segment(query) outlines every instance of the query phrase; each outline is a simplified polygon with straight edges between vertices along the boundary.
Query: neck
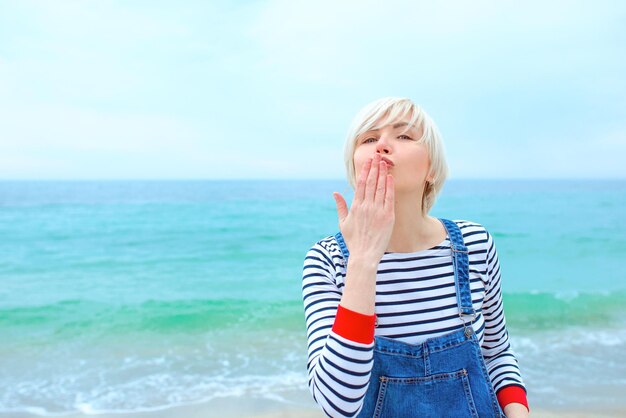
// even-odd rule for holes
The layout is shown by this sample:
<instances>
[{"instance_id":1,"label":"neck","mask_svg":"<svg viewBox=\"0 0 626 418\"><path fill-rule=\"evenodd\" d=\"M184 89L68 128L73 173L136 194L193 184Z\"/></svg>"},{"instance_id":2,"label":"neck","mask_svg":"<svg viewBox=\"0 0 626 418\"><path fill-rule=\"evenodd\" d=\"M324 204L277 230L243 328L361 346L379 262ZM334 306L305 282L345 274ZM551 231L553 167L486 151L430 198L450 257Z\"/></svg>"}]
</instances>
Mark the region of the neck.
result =
<instances>
[{"instance_id":1,"label":"neck","mask_svg":"<svg viewBox=\"0 0 626 418\"><path fill-rule=\"evenodd\" d=\"M441 223L437 219L422 212L421 203L422 197L421 193L414 193L404 195L396 195L394 204L395 210L395 221L393 231L386 252L398 252L402 253L415 252L430 248L445 239L445 229Z\"/></svg>"}]
</instances>

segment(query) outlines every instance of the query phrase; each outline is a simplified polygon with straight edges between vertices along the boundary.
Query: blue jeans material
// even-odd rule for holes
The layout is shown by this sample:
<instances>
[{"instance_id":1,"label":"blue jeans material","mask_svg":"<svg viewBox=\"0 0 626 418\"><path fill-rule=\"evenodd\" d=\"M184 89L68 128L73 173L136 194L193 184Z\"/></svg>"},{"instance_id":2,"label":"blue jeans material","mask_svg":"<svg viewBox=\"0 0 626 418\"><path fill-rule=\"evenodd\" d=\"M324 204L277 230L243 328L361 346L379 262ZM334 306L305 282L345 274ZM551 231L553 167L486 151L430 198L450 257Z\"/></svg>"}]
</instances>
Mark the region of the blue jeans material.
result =
<instances>
[{"instance_id":1,"label":"blue jeans material","mask_svg":"<svg viewBox=\"0 0 626 418\"><path fill-rule=\"evenodd\" d=\"M505 417L498 403L481 351L478 339L471 325L476 316L472 303L469 281L469 265L467 249L463 241L461 231L453 221L439 218L445 227L451 242L457 300L460 318L463 322L459 329L438 337L428 339L420 344L410 344L382 336L375 336L373 365L370 382L358 417L394 418L415 417L491 417L500 418ZM349 252L340 231L335 235L347 263Z\"/></svg>"}]
</instances>

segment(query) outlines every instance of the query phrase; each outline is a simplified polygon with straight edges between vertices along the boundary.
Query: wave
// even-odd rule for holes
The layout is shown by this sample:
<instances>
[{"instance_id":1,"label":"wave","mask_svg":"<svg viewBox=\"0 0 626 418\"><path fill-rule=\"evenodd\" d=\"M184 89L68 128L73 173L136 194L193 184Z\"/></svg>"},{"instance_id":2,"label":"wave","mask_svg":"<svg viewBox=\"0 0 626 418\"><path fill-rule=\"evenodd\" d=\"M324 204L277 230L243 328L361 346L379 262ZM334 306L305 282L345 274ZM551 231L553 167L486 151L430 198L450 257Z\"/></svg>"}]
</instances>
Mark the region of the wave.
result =
<instances>
[{"instance_id":1,"label":"wave","mask_svg":"<svg viewBox=\"0 0 626 418\"><path fill-rule=\"evenodd\" d=\"M614 326L623 326L626 309L624 302L626 298L626 290L609 292L588 292L564 291L555 293L547 292L529 292L504 294L503 299L506 319L509 326L524 329L546 330L551 329L559 330L569 326L583 327Z\"/></svg>"},{"instance_id":2,"label":"wave","mask_svg":"<svg viewBox=\"0 0 626 418\"><path fill-rule=\"evenodd\" d=\"M178 373L166 373L138 376L129 381L104 381L94 387L90 386L70 385L61 381L53 381L45 388L39 387L33 382L22 383L22 388L10 387L3 388L4 404L0 404L0 414L20 414L25 413L41 416L64 416L78 414L92 415L101 414L117 414L154 412L180 406L188 406L202 404L221 398L262 399L271 400L287 405L297 405L308 396L305 372L285 372L277 375L248 375L228 377L224 376L206 375L185 376ZM63 381L80 380L80 376L64 376Z\"/></svg>"},{"instance_id":3,"label":"wave","mask_svg":"<svg viewBox=\"0 0 626 418\"><path fill-rule=\"evenodd\" d=\"M193 300L165 301L151 300L135 304L118 304L84 300L63 300L55 303L37 306L28 306L5 308L0 309L0 330L7 331L20 329L22 335L26 330L37 331L45 330L60 337L83 334L89 331L112 332L117 334L132 333L139 331L160 333L201 332L230 328L235 328L240 330L276 327L276 321L280 319L281 328L299 328L304 319L302 303L298 301L273 302L242 300Z\"/></svg>"},{"instance_id":4,"label":"wave","mask_svg":"<svg viewBox=\"0 0 626 418\"><path fill-rule=\"evenodd\" d=\"M231 329L241 331L265 329L270 330L278 328L288 331L304 331L304 318L302 302L298 300L290 301L264 301L229 299L225 300L185 300L165 301L153 300L132 304L109 303L85 300L67 300L45 305L4 308L0 309L0 330L8 333L12 330L22 335L29 331L51 333L60 338L92 332L131 334L136 332L171 333L199 333L216 330ZM503 297L507 325L513 328L540 330L549 329L561 329L565 326L600 326L623 325L626 312L626 291L610 292L541 292L505 293Z\"/></svg>"},{"instance_id":5,"label":"wave","mask_svg":"<svg viewBox=\"0 0 626 418\"><path fill-rule=\"evenodd\" d=\"M0 335L7 336L0 347L4 375L0 382L0 413L14 414L27 411L35 415L49 416L81 412L87 414L149 411L206 401L227 396L267 398L290 403L309 395L307 388L305 327L302 301L200 300L165 301L151 300L136 304L110 303L81 300L67 300L45 305L0 308ZM625 291L608 293L546 292L504 293L506 324L523 332L511 331L511 343L523 368L529 387L538 399L546 388L568 386L557 394L574 405L576 389L588 387L619 388L623 387L623 368L620 361L626 342L626 329L623 325ZM600 364L608 364L607 368L596 376L590 372ZM36 358L55 360L41 362L34 368L32 362ZM617 331L600 325L623 324ZM560 332L533 332L546 329Z\"/></svg>"}]
</instances>

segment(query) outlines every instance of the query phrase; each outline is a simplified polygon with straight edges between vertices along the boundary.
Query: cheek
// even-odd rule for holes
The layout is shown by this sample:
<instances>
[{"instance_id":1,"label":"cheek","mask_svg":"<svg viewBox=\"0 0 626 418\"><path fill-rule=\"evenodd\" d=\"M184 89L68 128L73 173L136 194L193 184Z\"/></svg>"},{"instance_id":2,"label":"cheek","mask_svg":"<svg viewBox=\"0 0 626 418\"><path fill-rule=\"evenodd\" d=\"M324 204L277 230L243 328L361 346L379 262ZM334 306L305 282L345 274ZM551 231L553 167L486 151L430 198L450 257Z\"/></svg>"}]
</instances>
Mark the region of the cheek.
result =
<instances>
[{"instance_id":1,"label":"cheek","mask_svg":"<svg viewBox=\"0 0 626 418\"><path fill-rule=\"evenodd\" d=\"M362 171L364 168L368 160L367 156L360 155L362 156L355 156L354 160L355 178L357 181L360 175L362 175Z\"/></svg>"},{"instance_id":2,"label":"cheek","mask_svg":"<svg viewBox=\"0 0 626 418\"><path fill-rule=\"evenodd\" d=\"M356 177L358 178L365 162L365 158L357 153L354 154L353 160L355 172Z\"/></svg>"}]
</instances>

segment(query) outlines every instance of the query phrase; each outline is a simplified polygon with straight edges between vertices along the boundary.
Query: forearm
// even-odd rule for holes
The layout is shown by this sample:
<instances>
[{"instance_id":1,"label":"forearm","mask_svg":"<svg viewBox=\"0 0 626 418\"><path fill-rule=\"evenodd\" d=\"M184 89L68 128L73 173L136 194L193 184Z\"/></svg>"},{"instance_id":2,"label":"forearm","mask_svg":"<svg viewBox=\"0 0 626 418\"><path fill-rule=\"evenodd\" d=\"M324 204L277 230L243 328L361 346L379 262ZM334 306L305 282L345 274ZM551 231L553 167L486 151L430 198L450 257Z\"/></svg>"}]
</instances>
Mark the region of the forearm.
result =
<instances>
[{"instance_id":1,"label":"forearm","mask_svg":"<svg viewBox=\"0 0 626 418\"><path fill-rule=\"evenodd\" d=\"M356 312L366 315L374 315L375 311L376 281L376 277L378 262L367 257L355 255L351 255L348 260L345 283L342 297L340 302L341 306Z\"/></svg>"},{"instance_id":2,"label":"forearm","mask_svg":"<svg viewBox=\"0 0 626 418\"><path fill-rule=\"evenodd\" d=\"M319 355L309 356L308 381L309 388L315 400L329 417L342 418L354 417L363 404L370 378L373 361L373 344L361 344L344 338L340 335L333 332L329 335Z\"/></svg>"},{"instance_id":3,"label":"forearm","mask_svg":"<svg viewBox=\"0 0 626 418\"><path fill-rule=\"evenodd\" d=\"M331 257L324 248L316 244L306 255L303 270L303 299L307 333L307 354L308 386L315 400L329 417L353 417L362 404L370 377L373 357L373 349L374 317L352 312L339 305L341 293L334 278ZM336 308L337 312L335 316L329 314Z\"/></svg>"},{"instance_id":4,"label":"forearm","mask_svg":"<svg viewBox=\"0 0 626 418\"><path fill-rule=\"evenodd\" d=\"M324 340L309 334L309 340L316 341L310 348L325 343L318 357L309 359L309 387L314 397L328 416L343 417L353 416L361 407L370 378L373 357L375 288L377 265L359 257L350 256L346 272L345 284L330 335Z\"/></svg>"}]
</instances>

